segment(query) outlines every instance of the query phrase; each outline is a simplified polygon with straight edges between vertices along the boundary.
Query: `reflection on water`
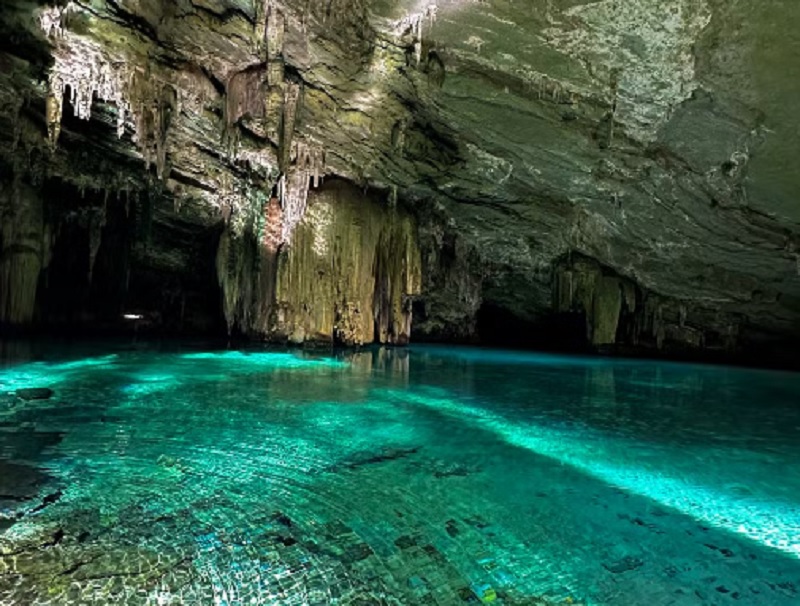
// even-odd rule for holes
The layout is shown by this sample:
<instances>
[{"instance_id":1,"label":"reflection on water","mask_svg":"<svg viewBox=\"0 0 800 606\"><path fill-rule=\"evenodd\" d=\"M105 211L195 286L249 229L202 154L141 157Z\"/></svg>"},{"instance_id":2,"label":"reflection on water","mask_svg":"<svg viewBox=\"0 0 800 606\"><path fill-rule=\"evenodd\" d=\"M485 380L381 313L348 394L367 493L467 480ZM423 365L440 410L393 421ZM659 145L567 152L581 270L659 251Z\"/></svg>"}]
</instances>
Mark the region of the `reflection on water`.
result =
<instances>
[{"instance_id":1,"label":"reflection on water","mask_svg":"<svg viewBox=\"0 0 800 606\"><path fill-rule=\"evenodd\" d=\"M564 357L459 348L380 349L330 356L266 350L241 351L108 347L82 350L12 351L0 373L0 604L67 603L182 604L649 604L790 604L800 597L800 375L650 362ZM50 399L21 399L16 392L29 387L51 387Z\"/></svg>"}]
</instances>

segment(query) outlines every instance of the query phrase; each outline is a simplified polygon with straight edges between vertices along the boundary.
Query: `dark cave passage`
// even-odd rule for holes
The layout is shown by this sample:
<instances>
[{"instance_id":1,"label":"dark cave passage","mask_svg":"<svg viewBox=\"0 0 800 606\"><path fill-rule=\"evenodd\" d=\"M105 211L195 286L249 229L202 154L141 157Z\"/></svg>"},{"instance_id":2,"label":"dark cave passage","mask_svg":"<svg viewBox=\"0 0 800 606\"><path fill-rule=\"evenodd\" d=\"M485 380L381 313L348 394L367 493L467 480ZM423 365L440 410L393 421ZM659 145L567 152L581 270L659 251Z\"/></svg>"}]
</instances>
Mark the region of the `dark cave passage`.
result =
<instances>
[{"instance_id":1,"label":"dark cave passage","mask_svg":"<svg viewBox=\"0 0 800 606\"><path fill-rule=\"evenodd\" d=\"M485 302L480 308L477 315L477 328L481 344L488 346L576 353L590 353L592 349L586 337L586 319L584 313L572 312L553 313L536 321L524 320L505 308Z\"/></svg>"},{"instance_id":2,"label":"dark cave passage","mask_svg":"<svg viewBox=\"0 0 800 606\"><path fill-rule=\"evenodd\" d=\"M176 220L154 223L152 217L158 200L143 199L133 193L90 190L81 191L74 186L52 178L44 183L38 193L42 199L45 238L52 244L45 252L46 262L39 275L33 316L35 332L49 331L92 334L138 331L160 334L223 335L221 296L214 268L214 259L219 233L218 228L204 231Z\"/></svg>"}]
</instances>

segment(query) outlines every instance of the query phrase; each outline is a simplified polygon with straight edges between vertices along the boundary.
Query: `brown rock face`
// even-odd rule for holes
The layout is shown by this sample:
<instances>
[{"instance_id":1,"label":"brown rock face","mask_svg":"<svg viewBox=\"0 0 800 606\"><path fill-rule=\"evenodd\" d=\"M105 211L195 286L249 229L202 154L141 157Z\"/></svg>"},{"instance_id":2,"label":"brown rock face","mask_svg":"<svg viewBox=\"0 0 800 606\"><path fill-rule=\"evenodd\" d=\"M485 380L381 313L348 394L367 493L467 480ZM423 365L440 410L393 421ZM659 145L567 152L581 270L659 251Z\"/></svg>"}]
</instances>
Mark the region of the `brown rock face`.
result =
<instances>
[{"instance_id":1,"label":"brown rock face","mask_svg":"<svg viewBox=\"0 0 800 606\"><path fill-rule=\"evenodd\" d=\"M408 213L388 205L345 182L332 182L311 193L305 215L293 231L291 241L274 247L275 237L245 234L236 239L228 230L222 237L217 259L218 276L225 296L225 311L230 329L235 325L244 332L297 343L308 341L360 345L374 342L406 344L411 336L411 299L420 294L421 264L414 223ZM253 241L262 243L253 249ZM274 210L267 218L275 218Z\"/></svg>"},{"instance_id":2,"label":"brown rock face","mask_svg":"<svg viewBox=\"0 0 800 606\"><path fill-rule=\"evenodd\" d=\"M0 323L18 325L31 323L34 313L37 289L40 273L49 264L51 251L52 237L43 217L43 201L34 190L22 184L8 184L4 192L8 197L0 206L2 210L2 229L0 241Z\"/></svg>"},{"instance_id":3,"label":"brown rock face","mask_svg":"<svg viewBox=\"0 0 800 606\"><path fill-rule=\"evenodd\" d=\"M42 201L41 220L25 232L3 228L3 250L30 250L2 258L3 322L47 321L53 309L53 272L88 283L72 317L93 317L99 308L142 308L157 323L244 331L274 338L404 342L409 336L408 295L414 295L415 335L471 341L501 332L540 335L559 318L571 317L587 344L700 349L774 348L800 339L800 178L792 163L800 147L794 109L800 62L800 9L780 2L758 7L722 0L534 0L523 2L380 0L198 0L115 2L7 0L0 9L0 171L3 217L35 215L9 184L24 184ZM335 260L358 276L321 266L312 244L324 208L331 226L358 250L335 250ZM420 249L419 287L401 286L400 259L411 268L409 241ZM343 185L315 192L323 176L345 179L370 195L343 194ZM47 266L38 234L55 233L53 262ZM108 238L125 243L122 258L102 245ZM369 236L352 228L355 217L371 222ZM60 254L80 240L74 261ZM407 227L393 232L391 216ZM148 303L144 290L161 293Z\"/></svg>"}]
</instances>

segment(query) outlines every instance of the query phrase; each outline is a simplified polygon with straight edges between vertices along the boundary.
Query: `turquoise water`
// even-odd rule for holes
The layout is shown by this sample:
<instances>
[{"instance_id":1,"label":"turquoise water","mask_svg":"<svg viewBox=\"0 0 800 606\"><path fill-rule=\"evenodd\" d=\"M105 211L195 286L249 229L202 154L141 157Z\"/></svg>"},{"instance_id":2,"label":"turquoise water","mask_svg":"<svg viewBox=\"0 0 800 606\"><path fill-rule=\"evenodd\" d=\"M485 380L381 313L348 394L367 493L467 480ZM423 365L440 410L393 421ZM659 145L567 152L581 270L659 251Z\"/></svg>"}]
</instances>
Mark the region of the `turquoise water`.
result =
<instances>
[{"instance_id":1,"label":"turquoise water","mask_svg":"<svg viewBox=\"0 0 800 606\"><path fill-rule=\"evenodd\" d=\"M800 374L608 359L571 358L462 348L417 347L327 356L275 351L222 351L106 346L84 351L51 352L39 361L9 361L0 371L0 604L388 604L621 605L800 604ZM13 395L27 387L51 387L51 399L26 401Z\"/></svg>"}]
</instances>

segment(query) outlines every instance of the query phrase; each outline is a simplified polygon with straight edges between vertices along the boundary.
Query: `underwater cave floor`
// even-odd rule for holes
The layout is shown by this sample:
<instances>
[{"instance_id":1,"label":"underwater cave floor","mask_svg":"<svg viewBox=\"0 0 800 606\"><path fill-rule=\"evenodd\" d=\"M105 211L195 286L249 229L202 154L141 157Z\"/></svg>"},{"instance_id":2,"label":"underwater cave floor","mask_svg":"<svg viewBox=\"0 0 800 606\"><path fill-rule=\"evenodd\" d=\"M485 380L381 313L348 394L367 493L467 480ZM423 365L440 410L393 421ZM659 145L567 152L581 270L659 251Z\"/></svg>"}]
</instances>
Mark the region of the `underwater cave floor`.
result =
<instances>
[{"instance_id":1,"label":"underwater cave floor","mask_svg":"<svg viewBox=\"0 0 800 606\"><path fill-rule=\"evenodd\" d=\"M563 357L463 348L423 347L373 350L330 357L281 351L216 351L138 346L49 352L42 361L8 360L0 370L0 604L437 605L494 604L691 605L800 603L800 374L638 361ZM18 397L19 389L49 387L54 394L40 393Z\"/></svg>"}]
</instances>

